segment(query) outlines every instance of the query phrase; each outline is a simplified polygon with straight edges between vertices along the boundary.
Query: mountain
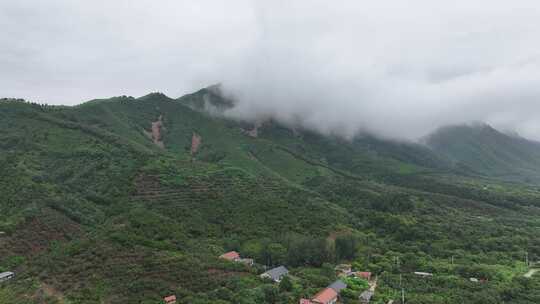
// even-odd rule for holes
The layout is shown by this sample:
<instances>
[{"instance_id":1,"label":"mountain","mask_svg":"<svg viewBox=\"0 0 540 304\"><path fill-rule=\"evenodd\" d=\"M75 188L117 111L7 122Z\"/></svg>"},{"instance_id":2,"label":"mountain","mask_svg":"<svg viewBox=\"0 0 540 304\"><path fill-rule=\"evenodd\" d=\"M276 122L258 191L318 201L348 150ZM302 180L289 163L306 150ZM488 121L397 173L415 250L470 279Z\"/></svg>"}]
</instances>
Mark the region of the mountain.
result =
<instances>
[{"instance_id":1,"label":"mountain","mask_svg":"<svg viewBox=\"0 0 540 304\"><path fill-rule=\"evenodd\" d=\"M466 167L478 174L510 181L536 183L540 182L540 143L525 139L515 134L511 135L502 133L486 124L472 124L470 125L452 126L441 128L426 138L426 144L436 152L450 159L456 164Z\"/></svg>"},{"instance_id":2,"label":"mountain","mask_svg":"<svg viewBox=\"0 0 540 304\"><path fill-rule=\"evenodd\" d=\"M385 303L400 296L401 286L406 288L408 303L539 303L540 278L523 279L525 252L532 261L540 257L540 190L526 184L508 183L456 166L446 154L419 144L384 140L365 135L348 140L285 126L276 121L242 122L229 119L223 114L235 104L223 97L216 88L207 88L174 100L158 92L138 98L124 96L90 101L74 107L47 106L9 99L0 101L0 271L15 271L16 279L0 283L0 303L159 303L163 297L174 293L180 303L295 303L302 297L310 297L337 279L333 267L340 263L352 263L356 269L378 275L378 284L373 303ZM265 267L284 265L291 271L291 284L273 284L258 277ZM252 267L219 259L221 254L234 249L257 263ZM436 274L430 281L413 275L413 271L427 271ZM350 289L342 301L354 303L359 291ZM489 279L489 283L471 283L470 277Z\"/></svg>"}]
</instances>

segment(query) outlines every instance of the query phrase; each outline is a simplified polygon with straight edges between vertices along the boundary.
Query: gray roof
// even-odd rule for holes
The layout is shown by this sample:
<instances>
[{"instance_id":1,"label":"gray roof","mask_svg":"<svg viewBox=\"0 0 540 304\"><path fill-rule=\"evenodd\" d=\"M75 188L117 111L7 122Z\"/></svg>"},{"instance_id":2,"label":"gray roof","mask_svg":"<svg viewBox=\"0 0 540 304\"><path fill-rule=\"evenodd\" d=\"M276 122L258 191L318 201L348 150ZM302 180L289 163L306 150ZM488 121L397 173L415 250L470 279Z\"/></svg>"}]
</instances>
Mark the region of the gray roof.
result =
<instances>
[{"instance_id":1,"label":"gray roof","mask_svg":"<svg viewBox=\"0 0 540 304\"><path fill-rule=\"evenodd\" d=\"M279 266L279 267L274 268L267 271L263 274L270 276L273 280L278 280L285 275L289 274L288 273L288 270L283 266Z\"/></svg>"},{"instance_id":2,"label":"gray roof","mask_svg":"<svg viewBox=\"0 0 540 304\"><path fill-rule=\"evenodd\" d=\"M332 289L338 293L343 289L347 288L347 284L341 280L337 280L327 287Z\"/></svg>"},{"instance_id":3,"label":"gray roof","mask_svg":"<svg viewBox=\"0 0 540 304\"><path fill-rule=\"evenodd\" d=\"M0 279L5 278L11 276L15 275L14 274L13 272L4 272L0 273Z\"/></svg>"}]
</instances>

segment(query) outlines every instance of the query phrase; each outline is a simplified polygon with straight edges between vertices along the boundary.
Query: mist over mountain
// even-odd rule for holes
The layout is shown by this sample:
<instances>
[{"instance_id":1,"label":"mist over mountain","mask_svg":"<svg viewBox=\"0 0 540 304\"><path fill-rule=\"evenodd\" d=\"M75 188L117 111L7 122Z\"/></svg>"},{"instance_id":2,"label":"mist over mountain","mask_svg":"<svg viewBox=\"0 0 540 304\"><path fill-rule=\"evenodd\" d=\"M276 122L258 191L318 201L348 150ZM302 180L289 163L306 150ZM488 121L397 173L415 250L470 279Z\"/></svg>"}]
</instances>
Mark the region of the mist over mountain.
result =
<instances>
[{"instance_id":1,"label":"mist over mountain","mask_svg":"<svg viewBox=\"0 0 540 304\"><path fill-rule=\"evenodd\" d=\"M246 52L244 58L227 69L227 76L223 81L225 90L240 100L233 114L239 117L262 117L270 115L289 122L302 124L326 133L339 133L348 137L359 131L366 131L385 137L415 140L442 126L482 121L502 129L511 129L531 138L539 138L540 125L538 121L540 91L535 84L540 78L540 67L532 36L537 30L532 28L539 9L527 1L510 13L500 2L477 1L473 4L461 2L446 5L425 1L415 1L399 4L383 1L376 4L353 3L332 7L316 1L305 13L301 23L297 16L303 5L294 5L284 12L277 3L258 5L258 34ZM278 23L274 16L275 11L279 11Z\"/></svg>"},{"instance_id":2,"label":"mist over mountain","mask_svg":"<svg viewBox=\"0 0 540 304\"><path fill-rule=\"evenodd\" d=\"M283 121L349 137L358 132L369 132L383 137L415 140L442 126L481 120L499 129L516 131L528 138L540 139L539 106L540 90L537 84L540 80L538 49L540 11L536 2L527 0L510 7L507 2L482 0L473 2L461 0L450 2L415 0L400 4L386 0L369 3L346 1L334 6L325 1L273 2L239 1L225 4L209 0L187 3L163 0L158 7L153 1L141 0L136 3L101 1L75 4L66 0L54 0L45 5L32 0L4 1L0 6L0 23L11 30L0 32L0 42L4 46L1 60L0 95L56 104L73 104L86 99L123 95L141 95L151 91L161 91L170 96L179 96L196 90L209 83L222 82L225 91L238 101L238 106L230 114L236 117L254 119L271 116Z\"/></svg>"},{"instance_id":3,"label":"mist over mountain","mask_svg":"<svg viewBox=\"0 0 540 304\"><path fill-rule=\"evenodd\" d=\"M0 304L284 304L307 303L540 304L540 26L540 4L534 0L376 1L275 0L123 1L18 0L0 2Z\"/></svg>"}]
</instances>

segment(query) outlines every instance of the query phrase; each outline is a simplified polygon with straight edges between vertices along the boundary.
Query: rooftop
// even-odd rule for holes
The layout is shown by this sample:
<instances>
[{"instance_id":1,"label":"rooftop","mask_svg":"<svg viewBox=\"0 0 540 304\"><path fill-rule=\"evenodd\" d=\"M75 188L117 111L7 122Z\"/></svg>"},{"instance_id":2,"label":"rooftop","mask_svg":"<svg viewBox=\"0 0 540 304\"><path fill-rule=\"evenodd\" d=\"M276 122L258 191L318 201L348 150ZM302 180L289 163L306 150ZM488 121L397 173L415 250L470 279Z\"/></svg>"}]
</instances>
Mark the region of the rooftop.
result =
<instances>
[{"instance_id":1,"label":"rooftop","mask_svg":"<svg viewBox=\"0 0 540 304\"><path fill-rule=\"evenodd\" d=\"M15 275L14 274L13 272L4 272L0 273L0 279L3 278L11 276Z\"/></svg>"},{"instance_id":2,"label":"rooftop","mask_svg":"<svg viewBox=\"0 0 540 304\"><path fill-rule=\"evenodd\" d=\"M232 260L239 259L240 257L239 253L235 251L231 251L226 253L225 253L220 256L220 258L226 259L228 260Z\"/></svg>"},{"instance_id":3,"label":"rooftop","mask_svg":"<svg viewBox=\"0 0 540 304\"><path fill-rule=\"evenodd\" d=\"M341 280L337 280L327 287L332 289L338 293L343 289L347 288L347 284Z\"/></svg>"},{"instance_id":4,"label":"rooftop","mask_svg":"<svg viewBox=\"0 0 540 304\"><path fill-rule=\"evenodd\" d=\"M265 274L271 277L272 279L277 280L281 277L288 274L288 270L283 266L280 266L269 270L264 273Z\"/></svg>"},{"instance_id":5,"label":"rooftop","mask_svg":"<svg viewBox=\"0 0 540 304\"><path fill-rule=\"evenodd\" d=\"M337 298L338 294L337 293L334 289L329 288L325 288L317 294L315 296L312 300L312 302L325 304L330 302L336 298Z\"/></svg>"}]
</instances>

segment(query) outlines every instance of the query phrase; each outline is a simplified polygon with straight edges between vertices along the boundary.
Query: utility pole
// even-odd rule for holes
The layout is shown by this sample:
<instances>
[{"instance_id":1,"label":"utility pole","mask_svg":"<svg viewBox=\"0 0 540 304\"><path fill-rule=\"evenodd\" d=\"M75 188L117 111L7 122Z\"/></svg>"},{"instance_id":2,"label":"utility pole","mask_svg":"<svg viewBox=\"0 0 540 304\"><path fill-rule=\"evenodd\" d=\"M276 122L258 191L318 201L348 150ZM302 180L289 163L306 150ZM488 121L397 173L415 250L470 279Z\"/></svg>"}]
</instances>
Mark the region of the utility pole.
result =
<instances>
[{"instance_id":1,"label":"utility pole","mask_svg":"<svg viewBox=\"0 0 540 304\"><path fill-rule=\"evenodd\" d=\"M402 293L401 291L402 297L402 304L406 303L405 302L404 288L402 288Z\"/></svg>"}]
</instances>

